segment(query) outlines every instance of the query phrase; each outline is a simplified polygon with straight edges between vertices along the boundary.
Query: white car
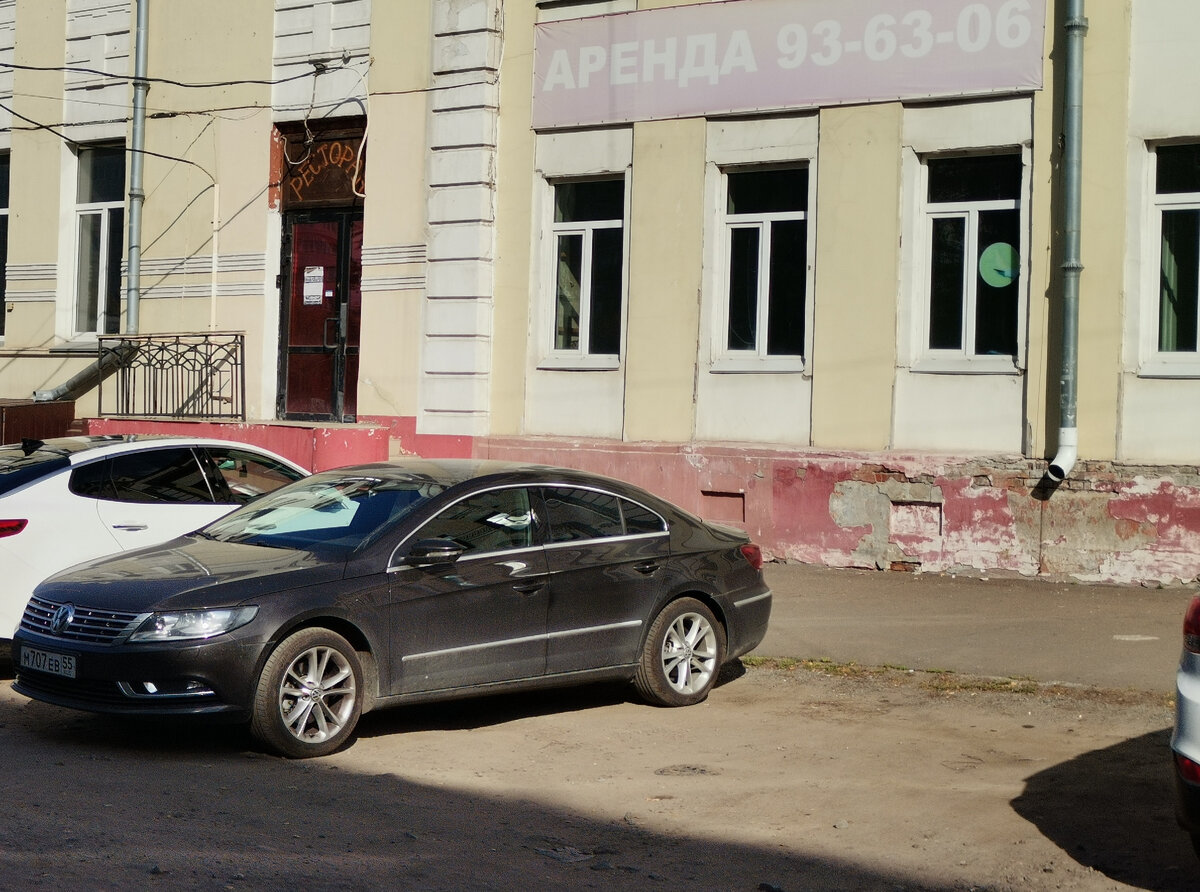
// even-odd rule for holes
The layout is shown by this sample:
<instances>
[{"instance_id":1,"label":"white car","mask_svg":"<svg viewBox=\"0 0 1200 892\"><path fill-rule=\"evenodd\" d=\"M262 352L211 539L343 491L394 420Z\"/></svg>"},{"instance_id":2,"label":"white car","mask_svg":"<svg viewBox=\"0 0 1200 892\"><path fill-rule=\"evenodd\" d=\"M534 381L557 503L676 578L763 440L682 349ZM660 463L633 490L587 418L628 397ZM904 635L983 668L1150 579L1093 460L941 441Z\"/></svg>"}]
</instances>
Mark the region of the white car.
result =
<instances>
[{"instance_id":1,"label":"white car","mask_svg":"<svg viewBox=\"0 0 1200 892\"><path fill-rule=\"evenodd\" d=\"M57 438L0 446L0 639L11 639L34 587L52 574L91 558L162 543L197 529L263 493L308 475L304 468L274 453L244 444L213 439L142 435Z\"/></svg>"}]
</instances>

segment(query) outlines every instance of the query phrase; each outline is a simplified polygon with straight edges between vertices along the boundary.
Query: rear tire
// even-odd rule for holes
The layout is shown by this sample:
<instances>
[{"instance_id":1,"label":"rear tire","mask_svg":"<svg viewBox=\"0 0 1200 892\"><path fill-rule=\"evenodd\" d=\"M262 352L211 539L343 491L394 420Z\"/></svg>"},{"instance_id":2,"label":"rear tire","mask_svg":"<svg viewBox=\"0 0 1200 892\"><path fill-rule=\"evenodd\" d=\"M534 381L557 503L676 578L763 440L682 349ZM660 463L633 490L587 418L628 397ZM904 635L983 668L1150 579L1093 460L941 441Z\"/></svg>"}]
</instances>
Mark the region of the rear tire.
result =
<instances>
[{"instance_id":1,"label":"rear tire","mask_svg":"<svg viewBox=\"0 0 1200 892\"><path fill-rule=\"evenodd\" d=\"M707 606L693 598L681 598L667 605L651 623L634 683L641 696L654 705L673 707L691 705L703 701L710 691L725 660L726 638L724 630Z\"/></svg>"},{"instance_id":2,"label":"rear tire","mask_svg":"<svg viewBox=\"0 0 1200 892\"><path fill-rule=\"evenodd\" d=\"M250 731L267 748L290 758L307 758L327 755L342 746L351 735L361 714L363 699L363 678L360 660L353 647L340 635L323 628L303 629L284 640L269 657L259 678Z\"/></svg>"}]
</instances>

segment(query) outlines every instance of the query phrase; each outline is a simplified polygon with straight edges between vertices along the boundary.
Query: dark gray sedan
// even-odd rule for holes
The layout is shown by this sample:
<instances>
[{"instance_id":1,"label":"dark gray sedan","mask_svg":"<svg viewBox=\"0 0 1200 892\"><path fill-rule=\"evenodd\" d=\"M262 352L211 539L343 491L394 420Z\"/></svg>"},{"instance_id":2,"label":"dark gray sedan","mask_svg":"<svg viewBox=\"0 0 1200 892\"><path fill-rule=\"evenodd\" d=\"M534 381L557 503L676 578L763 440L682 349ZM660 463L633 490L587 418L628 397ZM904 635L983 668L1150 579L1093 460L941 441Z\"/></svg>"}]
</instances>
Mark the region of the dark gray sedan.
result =
<instances>
[{"instance_id":1,"label":"dark gray sedan","mask_svg":"<svg viewBox=\"0 0 1200 892\"><path fill-rule=\"evenodd\" d=\"M362 713L372 708L501 690L623 679L654 705L683 706L705 700L723 664L753 649L766 633L772 603L759 550L739 531L711 525L631 485L577 471L489 462L417 460L346 468L314 475L264 496L194 534L158 546L80 565L37 586L13 642L14 689L31 698L82 710L131 715L213 715L248 723L264 746L292 758L325 755L345 744Z\"/></svg>"}]
</instances>

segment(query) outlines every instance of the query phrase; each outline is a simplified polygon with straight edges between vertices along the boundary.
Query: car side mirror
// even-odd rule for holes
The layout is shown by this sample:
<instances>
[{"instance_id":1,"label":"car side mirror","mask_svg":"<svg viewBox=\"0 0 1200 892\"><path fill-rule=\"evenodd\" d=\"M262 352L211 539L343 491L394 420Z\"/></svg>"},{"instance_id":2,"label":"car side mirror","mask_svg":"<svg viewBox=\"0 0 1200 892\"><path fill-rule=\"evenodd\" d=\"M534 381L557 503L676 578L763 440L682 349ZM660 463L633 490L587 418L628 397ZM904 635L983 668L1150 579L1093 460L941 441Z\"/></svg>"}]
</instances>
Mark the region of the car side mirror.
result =
<instances>
[{"instance_id":1,"label":"car side mirror","mask_svg":"<svg viewBox=\"0 0 1200 892\"><path fill-rule=\"evenodd\" d=\"M406 554L400 556L399 561L405 565L420 566L454 562L465 552L465 548L453 540L441 538L419 540L413 544Z\"/></svg>"}]
</instances>

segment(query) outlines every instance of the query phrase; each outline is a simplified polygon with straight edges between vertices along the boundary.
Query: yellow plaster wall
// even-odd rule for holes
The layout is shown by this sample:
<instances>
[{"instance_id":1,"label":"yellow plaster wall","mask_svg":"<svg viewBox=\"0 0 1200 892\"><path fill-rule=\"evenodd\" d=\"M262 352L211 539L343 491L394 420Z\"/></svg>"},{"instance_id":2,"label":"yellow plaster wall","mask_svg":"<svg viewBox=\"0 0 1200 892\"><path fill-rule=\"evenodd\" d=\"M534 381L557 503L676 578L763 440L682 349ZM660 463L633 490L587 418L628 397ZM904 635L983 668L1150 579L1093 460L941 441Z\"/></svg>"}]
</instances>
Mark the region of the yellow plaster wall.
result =
<instances>
[{"instance_id":1,"label":"yellow plaster wall","mask_svg":"<svg viewBox=\"0 0 1200 892\"><path fill-rule=\"evenodd\" d=\"M897 341L896 323L900 233L900 147L902 132L902 106L894 104L823 109L820 114L820 138L817 173L817 201L818 213L815 259L812 436L815 447L877 450L889 446Z\"/></svg>"},{"instance_id":2,"label":"yellow plaster wall","mask_svg":"<svg viewBox=\"0 0 1200 892\"><path fill-rule=\"evenodd\" d=\"M1120 367L1123 336L1126 193L1124 186L1128 154L1128 89L1130 74L1130 18L1127 0L1088 4L1089 27L1084 42L1084 104L1083 115L1081 260L1084 268L1080 278L1077 407L1080 457L1109 460L1117 455Z\"/></svg>"},{"instance_id":3,"label":"yellow plaster wall","mask_svg":"<svg viewBox=\"0 0 1200 892\"><path fill-rule=\"evenodd\" d=\"M58 261L59 215L53 210L59 206L61 191L61 164L65 150L60 137L46 130L25 129L30 125L15 117L11 135L10 208L8 259L10 267L29 264L54 265ZM19 0L16 10L16 28L21 37L14 50L17 65L51 66L64 64L66 13L66 0ZM7 289L13 312L6 312L5 350L47 348L53 344L55 307L52 301L23 302L12 300L25 291L55 290L58 284L53 279L13 282ZM14 70L14 109L34 121L55 122L63 119L63 71ZM16 383L15 363L8 359L0 363L0 396L25 396L26 382ZM45 375L39 370L34 376L39 379Z\"/></svg>"},{"instance_id":4,"label":"yellow plaster wall","mask_svg":"<svg viewBox=\"0 0 1200 892\"><path fill-rule=\"evenodd\" d=\"M521 3L506 6L506 48L501 77L500 155L498 160L496 213L497 257L494 283L493 343L491 377L491 431L496 434L521 433L525 398L530 301L535 289L530 277L532 253L537 245L531 243L535 135L528 125L531 118L533 50L535 12L533 4Z\"/></svg>"},{"instance_id":5,"label":"yellow plaster wall","mask_svg":"<svg viewBox=\"0 0 1200 892\"><path fill-rule=\"evenodd\" d=\"M431 4L418 0L372 4L372 66L369 73L369 108L367 196L364 208L364 247L391 245L414 246L426 243L425 211L427 199L426 150L432 44ZM358 404L359 415L416 415L418 408L419 363L424 290L363 293ZM405 264L386 270L386 275L418 277L425 272L422 264Z\"/></svg>"},{"instance_id":6,"label":"yellow plaster wall","mask_svg":"<svg viewBox=\"0 0 1200 892\"><path fill-rule=\"evenodd\" d=\"M706 121L700 119L636 123L634 137L626 337L625 440L689 441L694 433L695 387L702 266Z\"/></svg>"}]
</instances>

